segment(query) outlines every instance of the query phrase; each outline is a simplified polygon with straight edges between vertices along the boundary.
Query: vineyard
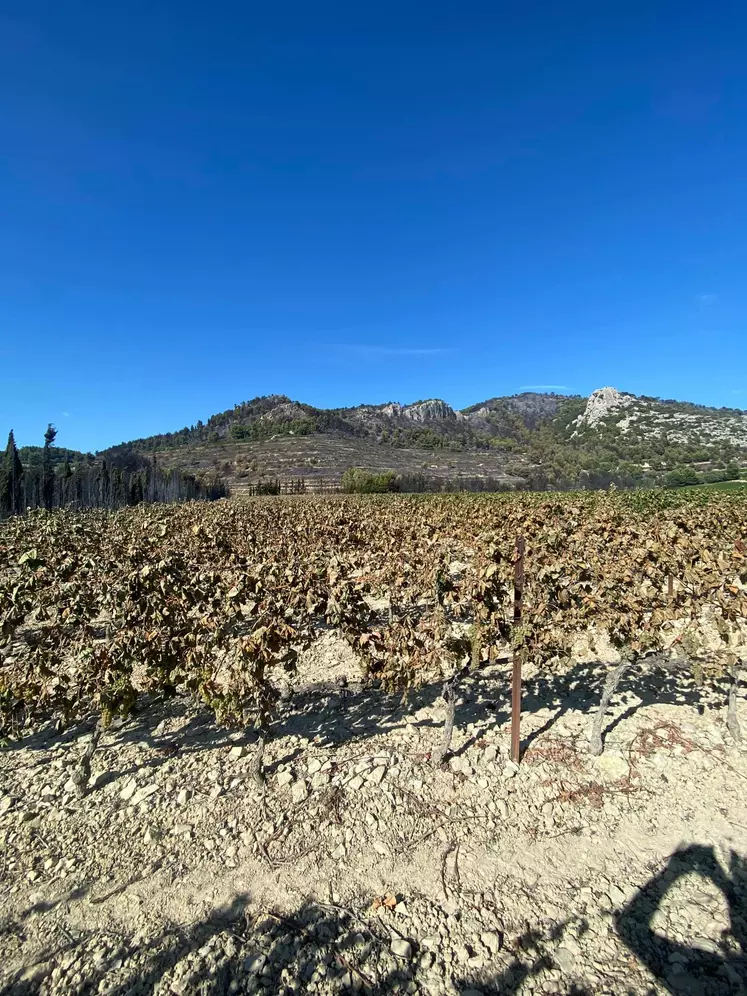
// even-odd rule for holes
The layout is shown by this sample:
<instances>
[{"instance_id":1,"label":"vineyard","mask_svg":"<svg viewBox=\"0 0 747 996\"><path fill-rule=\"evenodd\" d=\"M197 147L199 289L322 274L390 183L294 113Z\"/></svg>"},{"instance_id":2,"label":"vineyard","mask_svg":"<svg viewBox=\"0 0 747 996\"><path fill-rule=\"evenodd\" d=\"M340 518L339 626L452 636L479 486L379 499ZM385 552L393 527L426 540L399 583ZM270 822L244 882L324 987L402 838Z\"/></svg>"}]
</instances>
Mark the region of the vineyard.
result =
<instances>
[{"instance_id":1,"label":"vineyard","mask_svg":"<svg viewBox=\"0 0 747 996\"><path fill-rule=\"evenodd\" d=\"M115 716L127 716L142 698L184 693L207 705L221 724L250 726L259 732L258 773L282 673L292 672L298 653L325 630L335 629L362 660L367 681L385 689L406 691L444 678L447 702L459 674L505 656L552 671L563 670L584 645L593 660L599 644L622 663L605 689L608 697L625 668L656 654L693 669L701 682L708 673L733 674L732 723L738 736L735 705L747 614L747 513L740 497L649 492L624 495L334 498L259 498L245 504L222 502L129 508L113 513L34 513L5 522L0 533L0 717L2 736L15 737L36 721L51 718L66 724L96 713L104 730Z\"/></svg>"},{"instance_id":2,"label":"vineyard","mask_svg":"<svg viewBox=\"0 0 747 996\"><path fill-rule=\"evenodd\" d=\"M485 995L489 993L636 994L743 991L747 880L740 668L747 652L747 506L741 496L693 491L559 495L361 496L261 496L247 500L130 507L114 511L37 511L0 523L0 991L27 996L73 996L93 992L196 996L242 993Z\"/></svg>"}]
</instances>

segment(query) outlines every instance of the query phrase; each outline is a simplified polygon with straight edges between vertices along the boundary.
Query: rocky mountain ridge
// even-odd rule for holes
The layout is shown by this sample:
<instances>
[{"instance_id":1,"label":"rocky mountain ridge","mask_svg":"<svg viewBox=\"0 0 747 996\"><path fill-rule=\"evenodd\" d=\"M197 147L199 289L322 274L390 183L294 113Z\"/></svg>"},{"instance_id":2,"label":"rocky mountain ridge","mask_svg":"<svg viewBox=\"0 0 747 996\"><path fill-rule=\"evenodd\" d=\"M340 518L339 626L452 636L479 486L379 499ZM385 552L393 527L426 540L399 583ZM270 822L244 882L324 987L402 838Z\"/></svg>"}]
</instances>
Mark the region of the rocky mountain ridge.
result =
<instances>
[{"instance_id":1,"label":"rocky mountain ridge","mask_svg":"<svg viewBox=\"0 0 747 996\"><path fill-rule=\"evenodd\" d=\"M121 444L99 454L114 459L140 459L155 452L162 465L222 473L232 485L249 485L270 478L336 481L350 465L377 471L392 470L411 488L474 487L514 487L547 488L657 485L677 471L681 483L696 483L706 475L723 480L726 469L747 465L747 412L634 395L606 385L586 397L529 391L510 396L490 398L459 410L438 398L325 410L282 395L258 397L181 430Z\"/></svg>"},{"instance_id":2,"label":"rocky mountain ridge","mask_svg":"<svg viewBox=\"0 0 747 996\"><path fill-rule=\"evenodd\" d=\"M571 439L581 437L590 430L614 429L623 435L665 436L682 443L722 440L747 449L747 412L737 409L715 408L630 394L608 386L596 390L587 397L549 393L527 392L511 396L492 398L459 410L438 397L405 404L392 401L377 405L365 404L351 408L323 409L279 395L258 397L177 432L162 434L126 444L142 450L188 438L193 442L216 441L228 437L237 441L278 432L298 435L336 433L351 435L379 435L383 432L422 427L443 435L473 433L476 447L498 437L514 437L522 430L532 431L544 424L552 424L555 431Z\"/></svg>"},{"instance_id":3,"label":"rocky mountain ridge","mask_svg":"<svg viewBox=\"0 0 747 996\"><path fill-rule=\"evenodd\" d=\"M607 385L586 397L529 391L514 395L489 398L460 410L437 398L326 410L278 394L255 398L180 430L129 441L91 455L54 447L53 462L74 465L104 460L132 472L155 458L162 468L223 477L231 487L247 488L269 480L286 481L302 479L307 487L335 488L346 468L357 467L376 472L393 471L404 488L412 490L532 488L642 487L668 483L710 483L734 478L747 464L747 412L631 394ZM41 447L25 447L20 452L25 465L41 462Z\"/></svg>"}]
</instances>

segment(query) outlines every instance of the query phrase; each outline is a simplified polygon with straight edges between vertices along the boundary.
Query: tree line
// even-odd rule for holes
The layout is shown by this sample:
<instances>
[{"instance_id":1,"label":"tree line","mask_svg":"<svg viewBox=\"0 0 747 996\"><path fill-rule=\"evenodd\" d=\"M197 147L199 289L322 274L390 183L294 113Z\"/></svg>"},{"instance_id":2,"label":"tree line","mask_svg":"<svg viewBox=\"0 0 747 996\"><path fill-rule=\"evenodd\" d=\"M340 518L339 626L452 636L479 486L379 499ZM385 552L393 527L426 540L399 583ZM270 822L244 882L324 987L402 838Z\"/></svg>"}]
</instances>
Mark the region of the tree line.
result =
<instances>
[{"instance_id":1,"label":"tree line","mask_svg":"<svg viewBox=\"0 0 747 996\"><path fill-rule=\"evenodd\" d=\"M11 429L0 467L0 519L21 514L30 509L43 508L50 510L57 508L102 508L115 509L144 502L172 502L184 500L214 500L228 495L227 487L217 475L202 479L175 469L164 469L159 466L154 454L150 459L139 454L136 461L101 460L93 462L58 460L54 446L57 430L50 424L45 433L41 461L23 464Z\"/></svg>"}]
</instances>

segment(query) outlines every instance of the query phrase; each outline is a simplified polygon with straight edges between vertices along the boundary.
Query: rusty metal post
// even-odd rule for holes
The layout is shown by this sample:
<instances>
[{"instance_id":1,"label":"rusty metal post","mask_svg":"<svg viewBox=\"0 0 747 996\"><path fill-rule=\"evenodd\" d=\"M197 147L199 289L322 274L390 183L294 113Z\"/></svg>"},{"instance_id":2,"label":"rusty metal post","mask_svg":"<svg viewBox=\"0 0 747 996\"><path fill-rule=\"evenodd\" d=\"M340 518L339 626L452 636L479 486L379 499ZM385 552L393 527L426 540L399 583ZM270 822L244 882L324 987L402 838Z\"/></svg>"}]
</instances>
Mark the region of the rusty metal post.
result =
<instances>
[{"instance_id":1,"label":"rusty metal post","mask_svg":"<svg viewBox=\"0 0 747 996\"><path fill-rule=\"evenodd\" d=\"M521 685L522 681L521 660L516 658L516 647L514 647L513 656L512 700L511 741L511 760L518 764L520 759ZM524 563L525 541L523 536L518 536L516 542L516 548L514 566L514 599L513 622L514 627L518 627L521 623L522 617L522 604L524 584Z\"/></svg>"}]
</instances>

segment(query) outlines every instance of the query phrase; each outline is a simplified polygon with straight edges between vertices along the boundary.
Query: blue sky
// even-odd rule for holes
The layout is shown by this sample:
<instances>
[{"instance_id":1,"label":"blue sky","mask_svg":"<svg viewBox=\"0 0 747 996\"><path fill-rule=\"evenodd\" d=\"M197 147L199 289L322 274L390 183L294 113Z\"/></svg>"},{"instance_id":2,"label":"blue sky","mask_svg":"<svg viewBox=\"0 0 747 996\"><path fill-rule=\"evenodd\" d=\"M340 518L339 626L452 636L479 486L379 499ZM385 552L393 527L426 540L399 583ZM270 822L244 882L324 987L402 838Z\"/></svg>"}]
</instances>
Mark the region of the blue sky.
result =
<instances>
[{"instance_id":1,"label":"blue sky","mask_svg":"<svg viewBox=\"0 0 747 996\"><path fill-rule=\"evenodd\" d=\"M24 0L0 5L0 431L13 427L20 443L40 442L48 420L58 424L58 444L87 449L182 426L260 394L279 392L323 406L440 396L457 407L540 384L582 394L609 383L627 391L747 408L747 224L747 10L742 3L660 2L366 3L93 2Z\"/></svg>"}]
</instances>

